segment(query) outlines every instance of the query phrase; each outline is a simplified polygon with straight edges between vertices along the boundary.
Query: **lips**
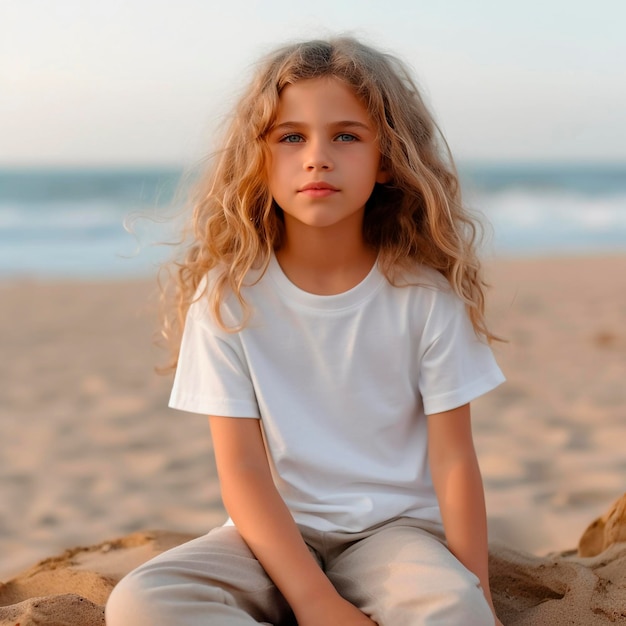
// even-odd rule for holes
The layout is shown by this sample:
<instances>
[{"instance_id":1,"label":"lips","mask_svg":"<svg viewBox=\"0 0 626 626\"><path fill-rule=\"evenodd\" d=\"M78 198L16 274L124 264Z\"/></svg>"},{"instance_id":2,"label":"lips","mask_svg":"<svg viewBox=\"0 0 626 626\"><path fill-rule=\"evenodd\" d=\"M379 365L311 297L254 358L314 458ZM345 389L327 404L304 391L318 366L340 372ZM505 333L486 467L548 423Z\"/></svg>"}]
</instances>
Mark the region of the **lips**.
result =
<instances>
[{"instance_id":1,"label":"lips","mask_svg":"<svg viewBox=\"0 0 626 626\"><path fill-rule=\"evenodd\" d=\"M315 191L339 191L339 189L332 185L325 182L322 181L318 182L314 182L308 183L299 189L300 192Z\"/></svg>"}]
</instances>

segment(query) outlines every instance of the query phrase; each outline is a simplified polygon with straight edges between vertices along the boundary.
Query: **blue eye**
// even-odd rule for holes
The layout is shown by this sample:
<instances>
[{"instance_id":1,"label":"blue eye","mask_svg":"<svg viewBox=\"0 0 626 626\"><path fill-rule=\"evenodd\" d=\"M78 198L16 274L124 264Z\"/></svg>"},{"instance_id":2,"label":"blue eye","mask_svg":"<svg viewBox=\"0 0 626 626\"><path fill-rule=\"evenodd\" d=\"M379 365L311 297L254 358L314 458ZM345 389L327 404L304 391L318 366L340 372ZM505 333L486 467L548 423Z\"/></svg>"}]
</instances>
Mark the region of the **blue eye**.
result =
<instances>
[{"instance_id":1,"label":"blue eye","mask_svg":"<svg viewBox=\"0 0 626 626\"><path fill-rule=\"evenodd\" d=\"M299 143L304 140L303 139L300 135L296 134L289 134L282 137L281 136L280 142L287 143Z\"/></svg>"},{"instance_id":2,"label":"blue eye","mask_svg":"<svg viewBox=\"0 0 626 626\"><path fill-rule=\"evenodd\" d=\"M336 138L337 141L344 142L350 142L357 141L357 137L349 133L340 133Z\"/></svg>"}]
</instances>

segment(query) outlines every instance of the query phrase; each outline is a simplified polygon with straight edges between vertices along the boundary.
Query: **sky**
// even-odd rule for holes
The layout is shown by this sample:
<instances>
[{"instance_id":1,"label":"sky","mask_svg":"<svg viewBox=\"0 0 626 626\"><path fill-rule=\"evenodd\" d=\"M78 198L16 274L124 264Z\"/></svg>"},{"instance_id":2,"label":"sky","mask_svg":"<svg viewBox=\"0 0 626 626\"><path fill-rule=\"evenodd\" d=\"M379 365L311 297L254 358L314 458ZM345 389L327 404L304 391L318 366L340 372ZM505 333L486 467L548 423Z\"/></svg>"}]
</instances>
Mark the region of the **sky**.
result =
<instances>
[{"instance_id":1,"label":"sky","mask_svg":"<svg viewBox=\"0 0 626 626\"><path fill-rule=\"evenodd\" d=\"M483 0L318 0L314 3L271 0L0 0L0 166L186 166L210 152L215 134L250 77L254 61L273 48L289 41L349 33L402 58L412 67L419 84L457 159L471 161L531 161L626 162L626 3L622 0Z\"/></svg>"}]
</instances>

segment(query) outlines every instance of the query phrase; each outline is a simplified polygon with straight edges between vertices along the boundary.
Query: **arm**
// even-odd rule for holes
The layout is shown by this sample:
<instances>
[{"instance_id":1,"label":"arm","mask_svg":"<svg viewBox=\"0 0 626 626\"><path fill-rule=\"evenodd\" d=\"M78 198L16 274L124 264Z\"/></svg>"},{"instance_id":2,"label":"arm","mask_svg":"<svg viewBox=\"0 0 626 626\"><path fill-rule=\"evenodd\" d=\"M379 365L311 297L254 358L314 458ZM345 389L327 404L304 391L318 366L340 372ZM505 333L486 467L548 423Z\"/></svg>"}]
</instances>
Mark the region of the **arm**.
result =
<instances>
[{"instance_id":1,"label":"arm","mask_svg":"<svg viewBox=\"0 0 626 626\"><path fill-rule=\"evenodd\" d=\"M309 551L292 516L273 483L258 419L210 416L210 423L216 462L224 505L239 532L268 574L290 604L300 626L315 626L326 623L339 623L351 626L371 626L375 623L340 596Z\"/></svg>"},{"instance_id":2,"label":"arm","mask_svg":"<svg viewBox=\"0 0 626 626\"><path fill-rule=\"evenodd\" d=\"M439 503L449 549L465 567L477 575L486 598L493 611L496 625L501 625L495 614L489 586L488 569L488 551L487 528L483 484L474 448L471 430L470 408L467 404L458 408L429 416L428 421L429 445L429 460L433 482Z\"/></svg>"}]
</instances>

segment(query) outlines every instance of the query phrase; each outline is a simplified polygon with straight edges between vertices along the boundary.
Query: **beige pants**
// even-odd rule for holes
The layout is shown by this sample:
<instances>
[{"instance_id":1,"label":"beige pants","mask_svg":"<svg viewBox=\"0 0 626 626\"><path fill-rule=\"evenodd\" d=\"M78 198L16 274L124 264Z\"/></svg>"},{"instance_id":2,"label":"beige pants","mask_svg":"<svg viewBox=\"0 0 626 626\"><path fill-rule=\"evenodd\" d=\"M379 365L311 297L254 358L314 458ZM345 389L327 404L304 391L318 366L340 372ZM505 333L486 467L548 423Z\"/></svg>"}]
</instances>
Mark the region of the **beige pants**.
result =
<instances>
[{"instance_id":1,"label":"beige pants","mask_svg":"<svg viewBox=\"0 0 626 626\"><path fill-rule=\"evenodd\" d=\"M480 588L477 577L460 564L446 548L436 527L408 518L401 518L360 533L324 533L301 527L302 533L312 552L340 594L359 608L380 626L493 626L494 620ZM106 626L249 626L258 623L285 626L296 625L287 603L243 541L234 527L219 527L202 537L163 553L127 575L113 590L106 607ZM319 626L341 626L332 623Z\"/></svg>"}]
</instances>

